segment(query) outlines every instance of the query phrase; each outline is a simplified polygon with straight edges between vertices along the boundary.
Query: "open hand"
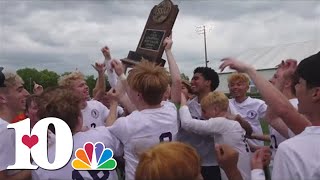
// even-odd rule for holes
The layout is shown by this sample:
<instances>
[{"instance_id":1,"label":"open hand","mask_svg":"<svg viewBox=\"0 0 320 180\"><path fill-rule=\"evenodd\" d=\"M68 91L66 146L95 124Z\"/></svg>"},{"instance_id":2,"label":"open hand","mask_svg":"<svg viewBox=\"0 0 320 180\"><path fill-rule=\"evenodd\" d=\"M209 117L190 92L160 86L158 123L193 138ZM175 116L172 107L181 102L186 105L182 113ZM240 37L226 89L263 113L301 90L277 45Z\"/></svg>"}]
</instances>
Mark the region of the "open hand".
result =
<instances>
[{"instance_id":1,"label":"open hand","mask_svg":"<svg viewBox=\"0 0 320 180\"><path fill-rule=\"evenodd\" d=\"M119 61L117 60L112 60L111 65L112 67L115 71L118 76L122 75L124 72L123 64Z\"/></svg>"},{"instance_id":2,"label":"open hand","mask_svg":"<svg viewBox=\"0 0 320 180\"><path fill-rule=\"evenodd\" d=\"M33 91L34 94L39 95L43 92L43 86L38 84L34 81L33 82L34 86Z\"/></svg>"},{"instance_id":3,"label":"open hand","mask_svg":"<svg viewBox=\"0 0 320 180\"><path fill-rule=\"evenodd\" d=\"M109 50L108 46L106 46L102 48L101 51L103 54L106 60L111 60L111 56L110 49Z\"/></svg>"},{"instance_id":4,"label":"open hand","mask_svg":"<svg viewBox=\"0 0 320 180\"><path fill-rule=\"evenodd\" d=\"M251 69L253 69L253 67L251 67L251 66L241 62L235 59L231 58L225 58L221 60L222 62L222 63L219 68L220 70L221 68L221 73L226 67L230 67L228 68L233 69L237 71L242 73L246 73Z\"/></svg>"}]
</instances>

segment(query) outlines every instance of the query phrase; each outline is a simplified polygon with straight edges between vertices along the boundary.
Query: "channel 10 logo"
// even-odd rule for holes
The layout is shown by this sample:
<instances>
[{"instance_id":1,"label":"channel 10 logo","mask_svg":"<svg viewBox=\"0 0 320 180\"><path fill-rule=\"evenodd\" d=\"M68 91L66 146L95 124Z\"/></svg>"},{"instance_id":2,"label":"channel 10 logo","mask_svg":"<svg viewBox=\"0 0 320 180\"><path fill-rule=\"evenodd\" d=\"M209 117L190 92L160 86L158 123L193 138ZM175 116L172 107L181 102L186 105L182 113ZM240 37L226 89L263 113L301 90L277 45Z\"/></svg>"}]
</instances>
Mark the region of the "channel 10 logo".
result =
<instances>
[{"instance_id":1,"label":"channel 10 logo","mask_svg":"<svg viewBox=\"0 0 320 180\"><path fill-rule=\"evenodd\" d=\"M69 162L73 152L73 140L72 133L68 125L62 120L57 118L49 117L41 120L36 123L30 133L30 119L26 119L22 121L13 124L9 124L6 128L15 130L15 164L7 167L7 169L25 169L34 170L40 167L49 170L56 170L62 168ZM110 148L105 148L104 144L100 142L95 143L87 142L83 147L78 149L75 153L75 158L72 162L72 167L76 170L111 170L116 169L117 163L113 158L113 152ZM48 148L48 129L49 125L53 125L55 129L55 157L54 162L50 163L47 156ZM31 156L35 164L30 163Z\"/></svg>"}]
</instances>

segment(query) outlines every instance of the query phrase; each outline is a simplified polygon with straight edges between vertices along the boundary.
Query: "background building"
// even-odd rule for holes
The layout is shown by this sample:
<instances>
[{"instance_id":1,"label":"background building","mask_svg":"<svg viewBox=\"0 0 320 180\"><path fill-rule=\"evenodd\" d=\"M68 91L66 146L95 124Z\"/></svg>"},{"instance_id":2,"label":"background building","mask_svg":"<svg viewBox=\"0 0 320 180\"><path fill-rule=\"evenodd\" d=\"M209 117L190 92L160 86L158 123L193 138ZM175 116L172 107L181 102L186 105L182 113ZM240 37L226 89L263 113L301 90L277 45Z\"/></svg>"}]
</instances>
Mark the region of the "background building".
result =
<instances>
[{"instance_id":1,"label":"background building","mask_svg":"<svg viewBox=\"0 0 320 180\"><path fill-rule=\"evenodd\" d=\"M283 60L290 59L295 59L299 62L305 58L320 51L320 41L306 41L304 42L293 43L268 47L251 49L239 54L239 55L235 58L246 63L254 66L266 79L270 79L273 75L275 71L275 67ZM229 92L227 83L227 79L229 75L234 72L229 69L225 69L223 73L219 73L220 84L217 90L227 93ZM253 94L255 92L255 88L254 84L250 84L250 90ZM319 69L320 71L320 66Z\"/></svg>"}]
</instances>

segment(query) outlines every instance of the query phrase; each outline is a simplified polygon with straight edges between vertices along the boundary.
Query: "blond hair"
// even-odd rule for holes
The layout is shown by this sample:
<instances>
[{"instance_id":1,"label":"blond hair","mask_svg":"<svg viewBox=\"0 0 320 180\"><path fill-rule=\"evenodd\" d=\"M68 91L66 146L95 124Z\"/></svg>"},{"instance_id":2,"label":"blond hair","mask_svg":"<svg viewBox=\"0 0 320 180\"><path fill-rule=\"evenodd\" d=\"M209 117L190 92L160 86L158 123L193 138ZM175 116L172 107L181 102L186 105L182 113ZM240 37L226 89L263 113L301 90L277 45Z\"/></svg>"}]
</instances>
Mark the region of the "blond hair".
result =
<instances>
[{"instance_id":1,"label":"blond hair","mask_svg":"<svg viewBox=\"0 0 320 180\"><path fill-rule=\"evenodd\" d=\"M157 145L144 152L140 157L139 163L137 167L135 176L135 180L195 180L200 174L200 168L201 164L200 162L200 158L195 149L189 145L183 143L177 142L165 142Z\"/></svg>"},{"instance_id":2,"label":"blond hair","mask_svg":"<svg viewBox=\"0 0 320 180\"><path fill-rule=\"evenodd\" d=\"M3 73L5 77L4 83L5 87L1 87L0 90L0 92L6 92L11 88L15 86L20 83L23 84L24 84L24 82L21 77L17 74L12 72L7 72Z\"/></svg>"},{"instance_id":3,"label":"blond hair","mask_svg":"<svg viewBox=\"0 0 320 180\"><path fill-rule=\"evenodd\" d=\"M228 84L230 84L234 82L234 81L238 81L239 80L240 82L244 82L245 83L249 86L250 82L249 78L243 73L231 73L233 74L229 75L228 80Z\"/></svg>"},{"instance_id":4,"label":"blond hair","mask_svg":"<svg viewBox=\"0 0 320 180\"><path fill-rule=\"evenodd\" d=\"M228 98L225 94L221 92L215 91L216 92L211 92L207 95L201 100L201 106L202 108L206 108L213 105L213 106L217 107L222 111L227 111L229 106L229 102Z\"/></svg>"},{"instance_id":5,"label":"blond hair","mask_svg":"<svg viewBox=\"0 0 320 180\"><path fill-rule=\"evenodd\" d=\"M58 79L58 85L61 86L67 87L71 87L73 86L73 82L80 79L80 80L84 80L84 76L81 72L75 71L77 72L73 72L69 74L62 76Z\"/></svg>"},{"instance_id":6,"label":"blond hair","mask_svg":"<svg viewBox=\"0 0 320 180\"><path fill-rule=\"evenodd\" d=\"M163 95L167 89L169 83L169 79L168 72L162 67L158 66L154 63L144 60L143 60L132 69L130 71L127 78L128 84L132 89L142 94L142 97L147 104L150 105L155 105L159 104L162 100Z\"/></svg>"}]
</instances>

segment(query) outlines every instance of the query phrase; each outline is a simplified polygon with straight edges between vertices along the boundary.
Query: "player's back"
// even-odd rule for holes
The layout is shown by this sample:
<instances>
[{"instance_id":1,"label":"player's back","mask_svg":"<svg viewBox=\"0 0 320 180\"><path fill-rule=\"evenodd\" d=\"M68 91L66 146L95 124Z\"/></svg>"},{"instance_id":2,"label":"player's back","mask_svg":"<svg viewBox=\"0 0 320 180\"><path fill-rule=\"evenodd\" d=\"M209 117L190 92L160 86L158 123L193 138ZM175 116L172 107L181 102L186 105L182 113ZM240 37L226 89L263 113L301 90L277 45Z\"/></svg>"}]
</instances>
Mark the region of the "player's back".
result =
<instances>
[{"instance_id":1,"label":"player's back","mask_svg":"<svg viewBox=\"0 0 320 180\"><path fill-rule=\"evenodd\" d=\"M313 126L309 127L306 127L304 131L294 137L289 139L285 141L280 144L275 157L274 162L274 166L272 174L272 179L295 180L301 179L320 180L320 162L319 164L320 156L320 145L319 141L320 137L320 130L319 126Z\"/></svg>"},{"instance_id":2,"label":"player's back","mask_svg":"<svg viewBox=\"0 0 320 180\"><path fill-rule=\"evenodd\" d=\"M251 153L249 150L249 146L247 144L246 139L244 136L245 133L244 130L238 122L233 120L229 120L223 117L217 117L219 118L214 118L207 120L213 122L214 122L216 126L220 126L218 133L214 134L215 143L220 144L227 144L231 146L239 152L238 168L241 173L244 180L250 179L251 173L250 161ZM224 179L227 177L223 176L221 177Z\"/></svg>"},{"instance_id":3,"label":"player's back","mask_svg":"<svg viewBox=\"0 0 320 180\"><path fill-rule=\"evenodd\" d=\"M128 116L119 119L110 127L110 131L117 136L124 145L124 157L126 161L125 167L126 171L126 179L130 180L134 178L136 167L139 161L139 156L142 152L155 145L163 141L172 141L176 139L176 135L178 131L177 111L175 105L169 102L163 102L162 107L153 109L147 109L140 111L134 111Z\"/></svg>"}]
</instances>

